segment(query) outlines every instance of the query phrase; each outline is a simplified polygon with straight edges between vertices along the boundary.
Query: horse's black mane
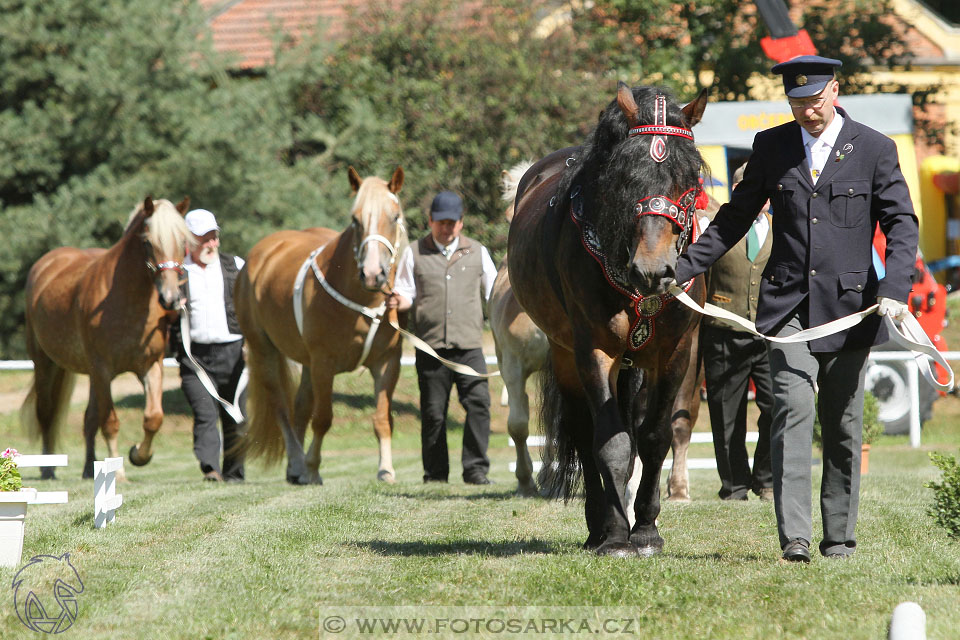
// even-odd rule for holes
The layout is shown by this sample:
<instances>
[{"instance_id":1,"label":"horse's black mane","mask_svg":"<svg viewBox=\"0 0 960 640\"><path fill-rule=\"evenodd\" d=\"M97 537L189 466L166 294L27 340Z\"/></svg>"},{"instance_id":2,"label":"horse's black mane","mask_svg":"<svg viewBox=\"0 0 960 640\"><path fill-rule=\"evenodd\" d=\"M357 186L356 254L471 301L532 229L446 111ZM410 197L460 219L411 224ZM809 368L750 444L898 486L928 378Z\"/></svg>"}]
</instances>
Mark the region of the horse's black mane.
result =
<instances>
[{"instance_id":1,"label":"horse's black mane","mask_svg":"<svg viewBox=\"0 0 960 640\"><path fill-rule=\"evenodd\" d=\"M558 185L558 201L568 201L571 188L578 184L584 191L584 210L597 226L600 242L609 257L623 255L633 234L634 225L633 206L638 199L653 195L665 195L674 199L681 192L696 185L704 163L693 141L674 136L665 136L669 154L664 162L658 164L648 154L654 135L642 135L630 138L628 122L614 98L603 111L595 128L588 136L575 162L566 170ZM630 89L639 108L638 119L641 124L653 124L655 96L661 94L667 98L667 125L687 127L681 110L667 88L640 86Z\"/></svg>"}]
</instances>

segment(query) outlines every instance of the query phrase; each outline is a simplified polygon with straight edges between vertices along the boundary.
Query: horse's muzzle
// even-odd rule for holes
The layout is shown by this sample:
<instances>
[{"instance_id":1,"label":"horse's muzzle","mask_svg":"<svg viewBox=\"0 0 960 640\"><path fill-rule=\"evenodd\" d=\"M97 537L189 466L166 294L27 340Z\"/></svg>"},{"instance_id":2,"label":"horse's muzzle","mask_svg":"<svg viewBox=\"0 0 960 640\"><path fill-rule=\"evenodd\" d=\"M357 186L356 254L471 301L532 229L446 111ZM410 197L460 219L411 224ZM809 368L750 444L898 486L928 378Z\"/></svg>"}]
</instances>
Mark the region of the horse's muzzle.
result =
<instances>
[{"instance_id":1,"label":"horse's muzzle","mask_svg":"<svg viewBox=\"0 0 960 640\"><path fill-rule=\"evenodd\" d=\"M387 283L387 278L386 273L382 268L375 274L367 274L365 270L361 268L359 275L362 284L364 288L370 291L381 291Z\"/></svg>"},{"instance_id":2,"label":"horse's muzzle","mask_svg":"<svg viewBox=\"0 0 960 640\"><path fill-rule=\"evenodd\" d=\"M660 295L667 292L670 285L674 282L676 272L674 266L666 264L658 264L653 268L648 268L644 265L634 263L631 267L629 274L630 283L643 295Z\"/></svg>"}]
</instances>

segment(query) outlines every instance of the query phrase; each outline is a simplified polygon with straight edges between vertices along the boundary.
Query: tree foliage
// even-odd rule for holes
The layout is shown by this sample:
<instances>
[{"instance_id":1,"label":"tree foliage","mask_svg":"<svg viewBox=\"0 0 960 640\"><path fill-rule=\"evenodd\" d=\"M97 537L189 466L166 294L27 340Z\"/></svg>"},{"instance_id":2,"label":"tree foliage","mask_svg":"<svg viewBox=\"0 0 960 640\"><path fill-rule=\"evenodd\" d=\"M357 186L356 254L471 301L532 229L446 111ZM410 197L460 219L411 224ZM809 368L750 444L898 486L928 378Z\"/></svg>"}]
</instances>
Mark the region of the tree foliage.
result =
<instances>
[{"instance_id":1,"label":"tree foliage","mask_svg":"<svg viewBox=\"0 0 960 640\"><path fill-rule=\"evenodd\" d=\"M42 253L59 246L108 246L118 239L129 211L147 194L177 200L188 194L194 205L214 210L223 226L223 250L243 255L265 234L282 228L345 227L350 201L346 167L386 177L400 164L408 175L400 198L412 222L411 237L425 232L425 209L436 190L460 191L467 204L466 232L484 242L498 258L505 249L507 228L498 189L501 169L559 148L579 144L614 94L617 80L671 86L681 101L694 97L701 71L712 70L717 98L743 98L751 72L767 70L757 42L763 30L756 17L733 0L687 2L598 0L548 36L537 31L555 3L544 0L475 1L435 0L373 0L347 22L348 38L328 39L324 25L294 48L278 34L275 62L253 74L234 74L229 60L213 53L206 16L196 0L168 3L139 0L0 0L0 192L0 357L22 357L23 290L29 268ZM826 11L815 22L815 40L856 27L866 51L883 36L869 24L889 1L857 2L861 17L854 23Z\"/></svg>"}]
</instances>

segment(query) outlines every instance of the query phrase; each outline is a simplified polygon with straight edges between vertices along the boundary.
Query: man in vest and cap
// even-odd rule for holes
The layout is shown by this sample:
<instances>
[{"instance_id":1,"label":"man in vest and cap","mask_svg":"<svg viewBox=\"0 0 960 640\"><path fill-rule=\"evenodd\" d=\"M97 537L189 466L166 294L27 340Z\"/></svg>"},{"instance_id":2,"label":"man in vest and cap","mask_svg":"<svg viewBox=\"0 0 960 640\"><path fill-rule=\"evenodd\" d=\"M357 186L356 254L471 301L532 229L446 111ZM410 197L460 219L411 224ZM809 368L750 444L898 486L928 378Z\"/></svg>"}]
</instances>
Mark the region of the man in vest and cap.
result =
<instances>
[{"instance_id":1,"label":"man in vest and cap","mask_svg":"<svg viewBox=\"0 0 960 640\"><path fill-rule=\"evenodd\" d=\"M905 317L918 241L918 223L892 140L855 120L836 104L840 87L834 73L841 61L817 56L801 56L772 67L781 76L794 121L757 133L743 179L704 234L678 260L676 280L684 282L705 271L746 234L766 200L771 200L773 245L759 288L756 327L762 334L784 338L879 304L877 312L848 330L805 342L767 343L775 403L770 435L775 508L783 560L810 563L812 430L815 416L818 411L824 439L820 497L823 531L818 551L827 558L848 558L855 552L859 494L864 376L870 346L884 343L889 336L880 316ZM872 237L877 224L887 239L885 277L880 281L872 265Z\"/></svg>"},{"instance_id":2,"label":"man in vest and cap","mask_svg":"<svg viewBox=\"0 0 960 640\"><path fill-rule=\"evenodd\" d=\"M234 284L244 262L241 258L219 252L219 227L213 213L204 209L196 209L186 213L185 222L196 242L183 262L187 277L184 289L189 326L190 359L186 352L178 323L174 323L172 338L180 365L181 387L194 414L193 440L195 453L205 480L216 482L242 482L244 478L244 458L234 449L243 434L244 423L238 423L213 396L200 379L196 366L202 367L212 381L220 397L233 403L244 366L243 340L236 317L233 299ZM242 392L237 403L241 412L245 412L246 393ZM222 425L223 439L218 428L218 414Z\"/></svg>"},{"instance_id":3,"label":"man in vest and cap","mask_svg":"<svg viewBox=\"0 0 960 640\"><path fill-rule=\"evenodd\" d=\"M765 501L773 501L773 478L771 469L769 436L774 404L766 342L763 338L725 324L718 319L706 315L701 322L700 346L704 364L708 405L718 472L721 482L719 497L724 500L747 500L750 491ZM707 301L750 321L756 321L760 278L771 252L769 203L765 203L746 236L709 269ZM757 423L758 439L755 451L752 472L746 446L748 389L751 378L754 382L756 407L760 411ZM706 229L717 212L708 209L700 219L701 229ZM746 164L735 171L732 181L734 190L742 179Z\"/></svg>"},{"instance_id":4,"label":"man in vest and cap","mask_svg":"<svg viewBox=\"0 0 960 640\"><path fill-rule=\"evenodd\" d=\"M393 294L387 301L388 306L402 311L413 307L412 331L446 359L468 366L480 373L487 372L482 348L483 308L490 294L497 270L486 248L478 242L461 234L463 226L463 203L458 195L450 191L442 191L435 196L430 209L430 233L406 249L400 260ZM487 454L490 426L488 383L486 379L453 371L427 353L417 350L416 366L420 391L422 456L424 468L424 482L447 482L449 473L446 422L451 386L456 383L459 399L466 412L461 460L463 481L469 484L488 484L489 461Z\"/></svg>"}]
</instances>

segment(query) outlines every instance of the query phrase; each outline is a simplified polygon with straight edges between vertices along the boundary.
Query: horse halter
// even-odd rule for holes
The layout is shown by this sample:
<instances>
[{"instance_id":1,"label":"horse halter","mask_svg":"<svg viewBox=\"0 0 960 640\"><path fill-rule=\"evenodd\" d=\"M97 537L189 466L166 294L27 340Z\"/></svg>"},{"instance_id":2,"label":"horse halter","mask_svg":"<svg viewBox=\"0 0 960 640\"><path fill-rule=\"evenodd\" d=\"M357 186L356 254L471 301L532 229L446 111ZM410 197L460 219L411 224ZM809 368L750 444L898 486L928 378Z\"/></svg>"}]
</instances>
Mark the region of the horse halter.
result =
<instances>
[{"instance_id":1,"label":"horse halter","mask_svg":"<svg viewBox=\"0 0 960 640\"><path fill-rule=\"evenodd\" d=\"M156 276L167 270L175 270L181 276L185 274L184 266L182 262L172 260L156 263L153 261L154 255L153 245L145 238L143 240L144 247L148 257L145 263L149 271Z\"/></svg>"},{"instance_id":2,"label":"horse halter","mask_svg":"<svg viewBox=\"0 0 960 640\"><path fill-rule=\"evenodd\" d=\"M635 217L639 219L642 215L658 215L666 217L681 229L677 244L677 252L681 254L692 234L693 209L702 189L699 184L684 192L675 200L663 195L647 196L638 200L634 207ZM629 137L644 135L654 135L649 152L652 159L658 163L664 162L670 153L664 136L672 136L684 138L693 141L694 137L691 130L666 124L666 115L667 109L665 96L658 94L655 98L655 124L638 126L630 128Z\"/></svg>"},{"instance_id":3,"label":"horse halter","mask_svg":"<svg viewBox=\"0 0 960 640\"><path fill-rule=\"evenodd\" d=\"M401 210L396 221L396 230L395 237L393 241L380 234L369 234L356 243L354 250L354 257L359 267L361 264L361 255L364 248L367 244L375 242L382 244L389 250L391 258L390 267L395 263L399 246L406 233L403 215ZM393 198L399 205L399 201L394 194L390 194Z\"/></svg>"}]
</instances>

